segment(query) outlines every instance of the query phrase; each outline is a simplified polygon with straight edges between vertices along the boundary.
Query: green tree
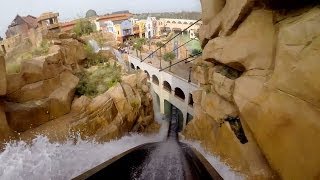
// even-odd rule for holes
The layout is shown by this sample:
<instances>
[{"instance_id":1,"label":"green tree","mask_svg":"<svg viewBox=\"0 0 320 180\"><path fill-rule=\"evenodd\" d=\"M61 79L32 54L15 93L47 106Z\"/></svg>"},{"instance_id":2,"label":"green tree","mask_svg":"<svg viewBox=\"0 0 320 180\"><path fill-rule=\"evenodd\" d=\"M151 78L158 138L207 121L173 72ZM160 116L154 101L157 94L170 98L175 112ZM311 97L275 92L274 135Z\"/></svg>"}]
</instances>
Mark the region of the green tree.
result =
<instances>
[{"instance_id":1,"label":"green tree","mask_svg":"<svg viewBox=\"0 0 320 180\"><path fill-rule=\"evenodd\" d=\"M134 40L133 47L136 51L137 56L139 56L138 54L138 50L140 53L140 58L142 61L142 53L141 53L143 45L146 43L146 39L144 38L138 38Z\"/></svg>"},{"instance_id":2,"label":"green tree","mask_svg":"<svg viewBox=\"0 0 320 180\"><path fill-rule=\"evenodd\" d=\"M202 53L202 50L200 49L193 49L190 56L192 56L193 57L198 55Z\"/></svg>"},{"instance_id":3,"label":"green tree","mask_svg":"<svg viewBox=\"0 0 320 180\"><path fill-rule=\"evenodd\" d=\"M161 63L162 55L161 48L166 46L165 45L163 42L160 41L156 43L156 46L161 49L159 49L160 51L160 68L162 68L161 65L162 67Z\"/></svg>"},{"instance_id":4,"label":"green tree","mask_svg":"<svg viewBox=\"0 0 320 180\"><path fill-rule=\"evenodd\" d=\"M93 32L96 31L95 25L90 22L89 20L81 19L75 24L75 25L73 29L73 32L79 37L83 35L88 35Z\"/></svg>"},{"instance_id":5,"label":"green tree","mask_svg":"<svg viewBox=\"0 0 320 180\"><path fill-rule=\"evenodd\" d=\"M167 52L169 53L165 53L163 57L164 60L170 63L169 70L170 72L171 70L172 62L176 57L175 53L171 52Z\"/></svg>"}]
</instances>

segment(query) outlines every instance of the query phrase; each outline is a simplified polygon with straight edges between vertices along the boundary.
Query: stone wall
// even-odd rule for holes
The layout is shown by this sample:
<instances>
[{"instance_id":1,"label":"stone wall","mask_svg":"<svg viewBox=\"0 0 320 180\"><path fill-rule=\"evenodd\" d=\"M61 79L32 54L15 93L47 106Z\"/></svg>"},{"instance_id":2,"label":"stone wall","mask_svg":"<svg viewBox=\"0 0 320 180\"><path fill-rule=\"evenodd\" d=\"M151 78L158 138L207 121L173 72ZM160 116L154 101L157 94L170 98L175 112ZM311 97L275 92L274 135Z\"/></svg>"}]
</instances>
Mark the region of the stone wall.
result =
<instances>
[{"instance_id":1,"label":"stone wall","mask_svg":"<svg viewBox=\"0 0 320 180\"><path fill-rule=\"evenodd\" d=\"M193 93L196 113L194 119L187 127L184 132L187 138L198 140L210 151L219 156L231 166L252 178L275 178L279 175L282 179L319 179L320 156L316 153L320 151L320 144L317 140L320 136L320 125L318 121L320 116L319 103L320 82L318 77L320 66L320 8L316 1L306 1L298 6L272 1L238 0L201 0L203 11L203 25L200 31L200 38L204 49L202 59L197 62L193 73L201 85L201 89Z\"/></svg>"}]
</instances>

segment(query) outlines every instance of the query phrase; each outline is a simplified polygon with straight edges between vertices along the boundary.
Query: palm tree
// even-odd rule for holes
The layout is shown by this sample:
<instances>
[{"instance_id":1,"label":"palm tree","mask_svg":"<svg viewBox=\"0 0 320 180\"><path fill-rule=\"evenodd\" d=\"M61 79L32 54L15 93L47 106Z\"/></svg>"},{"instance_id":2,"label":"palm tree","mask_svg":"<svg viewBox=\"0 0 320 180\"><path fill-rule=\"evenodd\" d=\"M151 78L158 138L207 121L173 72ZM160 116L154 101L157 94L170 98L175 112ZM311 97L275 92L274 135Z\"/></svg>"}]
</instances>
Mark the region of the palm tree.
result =
<instances>
[{"instance_id":1,"label":"palm tree","mask_svg":"<svg viewBox=\"0 0 320 180\"><path fill-rule=\"evenodd\" d=\"M162 42L160 41L156 43L156 46L161 49L159 49L160 51L160 70L162 67L161 63L162 55L161 48L165 46L166 45Z\"/></svg>"},{"instance_id":2,"label":"palm tree","mask_svg":"<svg viewBox=\"0 0 320 180\"><path fill-rule=\"evenodd\" d=\"M140 58L142 61L142 53L141 53L143 45L146 43L146 39L144 38L137 38L139 39L135 39L133 45L133 47L136 51L137 57L139 56L138 54L138 50L140 53Z\"/></svg>"},{"instance_id":3,"label":"palm tree","mask_svg":"<svg viewBox=\"0 0 320 180\"><path fill-rule=\"evenodd\" d=\"M171 70L172 62L176 57L175 53L171 52L167 52L169 53L165 53L163 57L164 60L170 63L169 70L170 72Z\"/></svg>"},{"instance_id":4,"label":"palm tree","mask_svg":"<svg viewBox=\"0 0 320 180\"><path fill-rule=\"evenodd\" d=\"M137 58L139 56L138 51L140 52L140 58L142 61L142 55L141 54L142 48L142 44L138 42L136 42L133 44L133 48L136 50Z\"/></svg>"}]
</instances>

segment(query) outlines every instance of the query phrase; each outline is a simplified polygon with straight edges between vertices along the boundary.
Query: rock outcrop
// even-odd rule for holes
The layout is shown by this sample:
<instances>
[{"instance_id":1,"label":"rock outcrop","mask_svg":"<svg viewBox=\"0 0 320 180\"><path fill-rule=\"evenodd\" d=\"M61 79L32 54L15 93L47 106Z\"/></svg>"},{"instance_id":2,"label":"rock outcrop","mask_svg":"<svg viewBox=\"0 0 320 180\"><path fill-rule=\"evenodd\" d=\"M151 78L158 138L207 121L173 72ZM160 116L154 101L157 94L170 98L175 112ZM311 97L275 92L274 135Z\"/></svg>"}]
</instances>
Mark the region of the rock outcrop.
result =
<instances>
[{"instance_id":1,"label":"rock outcrop","mask_svg":"<svg viewBox=\"0 0 320 180\"><path fill-rule=\"evenodd\" d=\"M73 111L81 113L73 121L70 127L73 132L79 132L83 138L92 137L99 141L106 141L123 136L125 134L131 132L144 132L148 127L154 123L154 114L152 106L152 97L149 90L143 92L142 88L149 88L147 85L147 75L144 73L134 74L124 77L122 82L113 87L106 92L92 99L83 96L73 102Z\"/></svg>"},{"instance_id":2,"label":"rock outcrop","mask_svg":"<svg viewBox=\"0 0 320 180\"><path fill-rule=\"evenodd\" d=\"M76 40L72 39L61 39L59 45L52 46L48 55L39 57L26 61L22 61L20 73L16 74L8 74L5 78L7 79L6 83L7 87L5 98L5 110L7 118L6 118L10 128L17 132L22 132L39 126L49 121L60 117L70 112L72 102L74 97L75 89L79 81L78 77L74 76L72 72L77 70L79 62L86 58L85 53L84 45Z\"/></svg>"},{"instance_id":3,"label":"rock outcrop","mask_svg":"<svg viewBox=\"0 0 320 180\"><path fill-rule=\"evenodd\" d=\"M244 0L238 1L229 0L223 1L211 1L201 0L203 11L203 26L200 32L200 37L204 49L202 57L197 63L193 73L202 88L193 93L195 113L194 119L188 125L184 132L187 138L198 140L211 152L218 155L232 167L247 175L249 179L267 179L280 177L284 179L319 179L320 158L317 154L320 150L320 143L314 140L320 137L319 110L319 98L320 82L317 77L320 66L320 7L308 4L310 2L299 3L302 7L287 4L274 1L248 1ZM277 9L281 3L281 11Z\"/></svg>"}]
</instances>

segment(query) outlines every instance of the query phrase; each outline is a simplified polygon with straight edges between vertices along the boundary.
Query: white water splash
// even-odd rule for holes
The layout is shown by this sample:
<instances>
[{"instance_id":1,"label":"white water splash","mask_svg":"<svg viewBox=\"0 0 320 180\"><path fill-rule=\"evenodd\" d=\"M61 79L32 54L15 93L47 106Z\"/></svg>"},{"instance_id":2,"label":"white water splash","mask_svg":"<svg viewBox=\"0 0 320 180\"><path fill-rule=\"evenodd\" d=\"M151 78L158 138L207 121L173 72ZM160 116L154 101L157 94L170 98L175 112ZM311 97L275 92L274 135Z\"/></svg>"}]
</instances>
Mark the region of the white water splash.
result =
<instances>
[{"instance_id":1,"label":"white water splash","mask_svg":"<svg viewBox=\"0 0 320 180\"><path fill-rule=\"evenodd\" d=\"M121 139L101 144L94 142L80 140L75 144L73 140L69 140L64 143L50 143L47 137L39 136L34 139L30 145L22 141L14 142L7 144L4 151L0 154L0 179L11 180L20 180L31 179L35 180L52 179L70 179L110 159L115 156L132 148L145 143L162 141L166 135L167 127L165 124L158 135L150 136L146 136L135 134L123 137Z\"/></svg>"},{"instance_id":2,"label":"white water splash","mask_svg":"<svg viewBox=\"0 0 320 180\"><path fill-rule=\"evenodd\" d=\"M189 145L194 148L204 156L207 160L216 170L221 176L223 179L228 180L243 180L245 179L244 175L241 174L232 170L230 167L220 161L219 157L214 156L210 154L206 151L203 148L200 144L199 142L190 141L186 140L183 140L181 141Z\"/></svg>"}]
</instances>

